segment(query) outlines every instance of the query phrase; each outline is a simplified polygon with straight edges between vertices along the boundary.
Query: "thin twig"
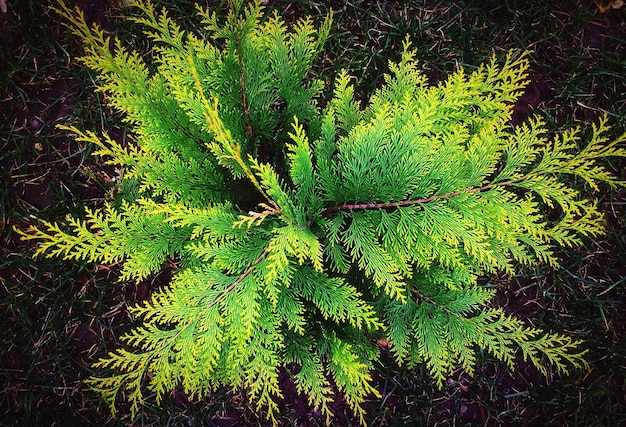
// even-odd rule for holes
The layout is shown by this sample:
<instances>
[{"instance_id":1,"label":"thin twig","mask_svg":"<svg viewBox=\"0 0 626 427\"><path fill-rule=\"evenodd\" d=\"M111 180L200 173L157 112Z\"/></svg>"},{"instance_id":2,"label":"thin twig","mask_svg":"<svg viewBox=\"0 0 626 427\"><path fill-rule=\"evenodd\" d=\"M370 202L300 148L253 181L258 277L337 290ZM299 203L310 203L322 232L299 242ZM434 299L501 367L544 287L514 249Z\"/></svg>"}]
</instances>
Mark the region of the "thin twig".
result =
<instances>
[{"instance_id":1,"label":"thin twig","mask_svg":"<svg viewBox=\"0 0 626 427\"><path fill-rule=\"evenodd\" d=\"M490 189L497 185L504 185L508 183L502 183L498 184L491 184L480 187L475 187L465 190L461 190L441 195L433 195L425 198L392 202L380 203L347 204L330 207L324 210L321 215L326 216L334 212L345 210L355 210L378 209L407 206L426 203L442 199L446 199L463 194L479 192L485 191Z\"/></svg>"},{"instance_id":2,"label":"thin twig","mask_svg":"<svg viewBox=\"0 0 626 427\"><path fill-rule=\"evenodd\" d=\"M222 123L217 112L218 104L216 97L212 107L205 95L197 70L193 61L193 57L189 55L188 60L194 80L195 86L202 100L204 107L203 115L210 127L221 141L223 148L228 150L228 154L222 157L234 159L255 187L270 204L280 210L277 205L261 185L247 163L243 159L240 145L232 141L232 137L222 127Z\"/></svg>"},{"instance_id":3,"label":"thin twig","mask_svg":"<svg viewBox=\"0 0 626 427\"><path fill-rule=\"evenodd\" d=\"M238 59L239 67L239 75L242 93L242 104L244 117L249 135L252 141L253 138L253 129L249 113L247 102L247 98L245 80L243 71L244 71L243 61L241 48L241 44L240 35L235 38Z\"/></svg>"},{"instance_id":4,"label":"thin twig","mask_svg":"<svg viewBox=\"0 0 626 427\"><path fill-rule=\"evenodd\" d=\"M237 286L251 273L255 266L259 264L267 255L269 252L269 245L250 266L230 285L217 297L208 305L209 308L213 306L219 302L223 297L231 291Z\"/></svg>"}]
</instances>

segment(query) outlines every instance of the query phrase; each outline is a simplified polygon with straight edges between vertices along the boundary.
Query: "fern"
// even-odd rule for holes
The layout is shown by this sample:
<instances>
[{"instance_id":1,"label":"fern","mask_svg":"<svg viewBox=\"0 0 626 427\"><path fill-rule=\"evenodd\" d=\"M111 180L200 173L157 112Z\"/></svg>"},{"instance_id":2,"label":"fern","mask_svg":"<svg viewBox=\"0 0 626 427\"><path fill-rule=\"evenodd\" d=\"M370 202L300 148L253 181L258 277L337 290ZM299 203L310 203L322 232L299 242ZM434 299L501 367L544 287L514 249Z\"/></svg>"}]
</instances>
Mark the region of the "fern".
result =
<instances>
[{"instance_id":1,"label":"fern","mask_svg":"<svg viewBox=\"0 0 626 427\"><path fill-rule=\"evenodd\" d=\"M124 148L110 138L72 127L62 127L99 148L95 153L121 168L120 187L135 189L95 210L87 209L83 219L69 217L64 224L43 222L22 235L41 242L36 254L122 265L121 280L142 281L172 259L178 267L169 285L131 309L139 324L120 339L126 345L95 364L102 374L87 381L115 409L118 395L127 396L133 413L139 410L147 388L160 400L176 386L200 400L221 385L246 388L250 398L276 424L280 370L289 366L298 391L330 421L334 387L364 424L363 402L368 395L378 395L369 373L381 353L376 340L386 340L397 363L411 367L424 363L439 387L458 365L472 374L478 362L477 351L485 350L513 370L516 352L540 369L548 362L563 372L586 366L580 342L565 335L543 332L489 305L494 292L477 284L478 277L540 263L558 266L555 248L581 244L582 238L601 235L603 220L596 204L571 185L571 176L580 178L596 191L600 184L624 186L603 164L604 157L626 157L625 135L609 143L607 118L601 118L585 145L577 128L549 138L543 120L536 118L515 129L509 125L512 104L522 92L529 63L525 53L508 55L502 62L495 59L468 75L463 69L436 86L426 85L407 39L400 62L390 64L385 83L362 108L346 71L337 76L331 100L322 109L318 104L323 85L309 73L330 31L330 16L318 30L306 17L289 27L275 14L265 18L261 2L232 1L227 17L199 9L203 30L193 33L183 30L165 13L144 0L136 2L142 16L131 19L144 26L155 47L152 65L105 36L101 29L87 25L81 12L59 4L55 9L87 46L82 62L98 75L101 89L134 130L134 144Z\"/></svg>"}]
</instances>

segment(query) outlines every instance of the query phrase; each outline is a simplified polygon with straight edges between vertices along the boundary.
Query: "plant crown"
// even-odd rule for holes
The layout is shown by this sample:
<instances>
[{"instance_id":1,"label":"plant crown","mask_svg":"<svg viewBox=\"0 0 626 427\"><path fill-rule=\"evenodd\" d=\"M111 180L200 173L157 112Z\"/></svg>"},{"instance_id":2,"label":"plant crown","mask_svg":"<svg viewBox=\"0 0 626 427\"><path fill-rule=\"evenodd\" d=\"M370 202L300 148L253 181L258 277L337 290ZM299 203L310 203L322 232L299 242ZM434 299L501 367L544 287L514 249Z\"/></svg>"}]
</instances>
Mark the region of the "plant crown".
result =
<instances>
[{"instance_id":1,"label":"plant crown","mask_svg":"<svg viewBox=\"0 0 626 427\"><path fill-rule=\"evenodd\" d=\"M477 351L486 351L513 369L516 352L540 369L546 361L562 371L587 366L578 340L529 326L489 304L495 290L477 284L478 277L541 263L558 266L554 247L570 247L602 233L603 219L595 201L585 198L570 184L572 176L584 179L593 190L601 183L624 185L601 162L607 156L626 156L625 136L608 143L606 118L599 119L582 149L580 129L569 129L550 139L539 117L515 128L510 125L511 107L525 86L528 54L510 54L502 61L494 59L469 74L461 69L434 87L421 75L407 38L400 61L392 64L384 83L364 107L356 100L350 75L343 71L336 77L331 100L321 109L323 82L311 77L312 65L330 32L330 17L317 29L306 17L288 27L277 14L266 16L260 2L233 1L225 18L198 8L203 27L195 33L185 32L163 11L157 12L147 0L135 1L142 14L131 19L144 26L155 47L152 64L86 23L83 14L60 3L56 10L87 46L82 62L97 74L101 91L132 127L134 143L126 147L105 135L66 126L81 141L97 145L96 154L120 168L121 196L62 225L43 221L24 236L41 241L36 254L104 264L121 264L121 280L142 281L169 262L177 267L169 285L130 310L140 323L120 339L127 345L94 364L113 373L88 379L116 411L116 397L123 393L137 412L146 386L159 400L177 386L198 400L222 385L245 388L251 400L275 422L281 390L278 373L285 368L310 405L330 418L335 388L364 423L364 398L378 394L369 375L382 350L378 342L385 341L396 363L412 367L423 363L439 387L459 364L471 374L477 363Z\"/></svg>"}]
</instances>

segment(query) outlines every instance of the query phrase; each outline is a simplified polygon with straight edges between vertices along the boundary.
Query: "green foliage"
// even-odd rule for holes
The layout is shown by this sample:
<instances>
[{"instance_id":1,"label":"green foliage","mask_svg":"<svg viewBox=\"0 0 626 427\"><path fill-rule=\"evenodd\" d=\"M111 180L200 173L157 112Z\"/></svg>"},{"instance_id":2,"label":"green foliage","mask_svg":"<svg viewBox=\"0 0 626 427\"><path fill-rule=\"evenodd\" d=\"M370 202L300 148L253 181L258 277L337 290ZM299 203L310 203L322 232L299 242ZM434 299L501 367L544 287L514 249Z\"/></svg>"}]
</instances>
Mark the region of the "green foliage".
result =
<instances>
[{"instance_id":1,"label":"green foliage","mask_svg":"<svg viewBox=\"0 0 626 427\"><path fill-rule=\"evenodd\" d=\"M116 410L116 398L123 393L137 412L146 387L160 399L176 386L199 400L223 384L247 389L250 399L274 421L281 393L279 371L289 370L299 392L330 421L333 384L364 423L363 401L376 393L369 372L380 356L379 340L387 341L396 362L411 367L424 362L439 387L458 365L472 373L483 349L513 369L516 351L540 369L546 360L562 371L587 366L579 342L560 334L543 332L489 305L494 292L477 284L478 277L501 271L512 273L517 265L558 264L554 248L581 244L581 237L600 235L603 221L595 201L587 199L570 183L573 175L596 189L600 183L623 185L602 163L603 157L626 156L625 135L610 144L606 139L607 119L601 119L584 145L576 128L550 139L540 118L516 128L509 126L511 106L523 90L528 62L525 54L510 55L501 63L495 59L468 75L462 69L441 84L430 87L420 74L408 40L400 62L390 64L390 73L364 109L355 99L348 74L337 75L332 100L322 109L317 103L324 84L311 78L310 70L330 31L330 17L316 30L307 18L289 27L276 15L265 17L260 1L245 7L235 0L226 18L198 9L204 26L196 33L186 32L146 1L137 1L143 17L133 19L144 26L155 45L152 65L87 25L82 15L60 4L57 10L87 46L83 62L97 74L111 105L123 112L134 131L134 146L123 147L108 137L67 127L81 139L100 147L96 153L122 169L119 180L136 190L96 210L87 210L85 219L68 218L65 225L44 222L23 235L41 241L37 254L123 265L121 278L142 281L172 259L178 267L168 287L155 292L146 303L130 308L140 324L121 338L127 348L115 351L94 366L113 373L88 380Z\"/></svg>"}]
</instances>

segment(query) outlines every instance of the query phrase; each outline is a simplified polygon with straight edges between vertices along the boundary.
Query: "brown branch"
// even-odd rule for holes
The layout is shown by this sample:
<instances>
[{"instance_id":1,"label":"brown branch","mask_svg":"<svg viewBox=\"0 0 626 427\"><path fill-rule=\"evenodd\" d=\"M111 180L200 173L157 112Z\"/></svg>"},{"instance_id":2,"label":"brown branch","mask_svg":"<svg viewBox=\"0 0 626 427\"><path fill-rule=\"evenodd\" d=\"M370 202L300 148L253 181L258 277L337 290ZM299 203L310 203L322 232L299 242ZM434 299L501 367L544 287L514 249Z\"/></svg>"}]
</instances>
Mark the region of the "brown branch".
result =
<instances>
[{"instance_id":1,"label":"brown branch","mask_svg":"<svg viewBox=\"0 0 626 427\"><path fill-rule=\"evenodd\" d=\"M250 266L230 285L217 297L208 305L209 308L213 306L219 302L223 297L231 291L237 286L251 273L255 266L259 264L267 255L269 252L269 245Z\"/></svg>"},{"instance_id":2,"label":"brown branch","mask_svg":"<svg viewBox=\"0 0 626 427\"><path fill-rule=\"evenodd\" d=\"M240 36L237 36L235 40L236 42L239 70L239 75L242 93L242 104L244 117L249 135L252 140L253 136L253 129L249 113L247 102L247 98L245 80L243 70L244 70L242 54L241 47L241 41Z\"/></svg>"},{"instance_id":3,"label":"brown branch","mask_svg":"<svg viewBox=\"0 0 626 427\"><path fill-rule=\"evenodd\" d=\"M241 154L241 146L232 141L232 137L222 128L222 124L217 111L219 99L215 98L213 108L205 96L199 77L197 70L194 64L191 54L188 58L196 88L201 97L205 108L203 112L205 118L211 129L221 141L223 148L227 149L228 154L221 157L235 160L242 169L248 178L268 202L279 210L276 204L263 188L248 165L244 160Z\"/></svg>"},{"instance_id":4,"label":"brown branch","mask_svg":"<svg viewBox=\"0 0 626 427\"><path fill-rule=\"evenodd\" d=\"M480 187L474 187L466 190L462 190L440 195L433 195L425 198L401 201L396 202L378 203L347 204L330 207L324 210L321 215L326 216L334 212L343 211L375 209L382 209L394 207L410 206L413 205L422 204L442 199L446 199L464 194L487 191L497 185L505 185L511 182L503 182L505 183L491 184Z\"/></svg>"},{"instance_id":5,"label":"brown branch","mask_svg":"<svg viewBox=\"0 0 626 427\"><path fill-rule=\"evenodd\" d=\"M441 305L431 298L427 296L422 292L417 289L413 288L410 288L410 292L416 295L417 295L417 297L423 301L427 302L449 313L451 313L451 310L447 307ZM417 300L416 303L418 302Z\"/></svg>"}]
</instances>

